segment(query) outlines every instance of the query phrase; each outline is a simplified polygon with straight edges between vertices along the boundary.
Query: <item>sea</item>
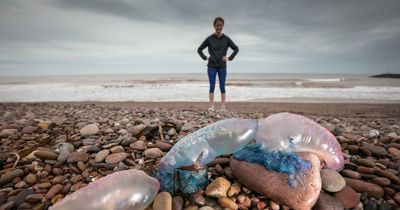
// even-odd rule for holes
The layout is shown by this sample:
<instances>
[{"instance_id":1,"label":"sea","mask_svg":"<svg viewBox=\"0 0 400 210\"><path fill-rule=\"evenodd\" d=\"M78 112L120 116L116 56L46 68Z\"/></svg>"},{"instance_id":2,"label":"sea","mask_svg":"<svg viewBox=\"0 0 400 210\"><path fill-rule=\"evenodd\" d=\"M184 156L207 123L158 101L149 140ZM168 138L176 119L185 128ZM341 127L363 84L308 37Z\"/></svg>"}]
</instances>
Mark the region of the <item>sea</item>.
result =
<instances>
[{"instance_id":1,"label":"sea","mask_svg":"<svg viewBox=\"0 0 400 210\"><path fill-rule=\"evenodd\" d=\"M167 74L141 74L119 75L85 75L51 76L0 77L0 102L70 102L95 101L126 102L130 101L141 102L171 102L178 101L201 102L208 101L209 82L206 74ZM228 75L226 85L227 101L242 102L267 102L324 103L400 103L400 79L380 78L373 78L368 75L330 74L238 74L232 73ZM215 93L216 101L219 101L219 94L218 78Z\"/></svg>"}]
</instances>

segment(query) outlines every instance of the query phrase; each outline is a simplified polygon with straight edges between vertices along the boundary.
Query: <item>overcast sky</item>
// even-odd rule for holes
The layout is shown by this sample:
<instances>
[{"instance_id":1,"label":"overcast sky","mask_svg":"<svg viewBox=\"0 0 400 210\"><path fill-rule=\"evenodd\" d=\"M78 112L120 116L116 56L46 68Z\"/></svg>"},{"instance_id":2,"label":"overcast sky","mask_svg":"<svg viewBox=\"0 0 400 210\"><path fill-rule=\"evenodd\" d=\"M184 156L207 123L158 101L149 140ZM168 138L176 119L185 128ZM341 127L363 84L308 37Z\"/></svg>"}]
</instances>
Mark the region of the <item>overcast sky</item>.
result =
<instances>
[{"instance_id":1,"label":"overcast sky","mask_svg":"<svg viewBox=\"0 0 400 210\"><path fill-rule=\"evenodd\" d=\"M142 0L138 1L118 0L39 0L32 1L19 0L0 0L0 76L29 75L100 74L159 73L204 73L207 64L197 55L197 48L205 38L214 32L212 22L216 16L222 16L225 20L224 32L241 48L235 59L228 64L228 71L242 73L354 73L359 74L400 73L400 0L338 0L334 1L322 0L269 1L265 0Z\"/></svg>"}]
</instances>

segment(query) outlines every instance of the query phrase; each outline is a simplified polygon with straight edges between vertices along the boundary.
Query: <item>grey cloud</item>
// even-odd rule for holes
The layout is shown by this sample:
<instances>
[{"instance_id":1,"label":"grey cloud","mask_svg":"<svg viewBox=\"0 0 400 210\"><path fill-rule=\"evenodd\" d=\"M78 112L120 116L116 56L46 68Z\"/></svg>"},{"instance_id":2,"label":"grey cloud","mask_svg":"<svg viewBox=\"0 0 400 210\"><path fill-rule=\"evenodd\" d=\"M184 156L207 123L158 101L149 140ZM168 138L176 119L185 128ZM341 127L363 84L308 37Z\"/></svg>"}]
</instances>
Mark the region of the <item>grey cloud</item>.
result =
<instances>
[{"instance_id":1,"label":"grey cloud","mask_svg":"<svg viewBox=\"0 0 400 210\"><path fill-rule=\"evenodd\" d=\"M122 1L95 0L59 0L55 2L55 5L65 9L75 10L74 9L82 10L86 10L106 15L106 14L111 15L123 17L135 20L161 20L147 11L149 6L148 1L143 1L139 7L134 4L130 4L126 2Z\"/></svg>"},{"instance_id":2,"label":"grey cloud","mask_svg":"<svg viewBox=\"0 0 400 210\"><path fill-rule=\"evenodd\" d=\"M76 61L76 66L95 66L95 59L103 60L103 65L119 63L119 57L106 52L85 61L78 56L96 52L96 48L90 49L91 43L103 50L102 45L113 48L116 52L125 49L119 49L119 45L135 43L130 41L137 36L143 39L149 34L148 39L142 42L155 42L147 53L157 52L157 42L164 41L180 44L190 40L194 43L186 43L178 48L172 44L164 45L164 52L173 52L168 59L163 59L167 67L172 70L183 60L192 60L196 56L195 49L205 37L213 32L212 23L215 16L223 16L226 21L225 30L241 49L237 59L238 65L253 65L255 69L262 69L262 65L268 65L268 59L277 58L276 69L295 68L307 70L329 65L334 69L344 69L348 67L359 73L379 71L381 65L390 65L393 71L399 71L400 43L400 2L396 0L375 1L371 0L338 0L334 1L318 0L291 1L287 0L256 0L252 1L234 0L219 1L171 0L131 1L82 0L32 1L4 1L0 10L0 73L5 72L6 66L12 65L18 70L18 65L31 66L33 70L46 67L45 63L48 59L52 68ZM140 54L140 49L136 50L137 45L132 45L132 54L124 55ZM132 57L131 66L139 65L135 62L143 57ZM141 27L125 31L124 27L130 27L133 25ZM40 54L36 52L48 52L40 48L45 48L54 53ZM62 20L56 15L60 12L66 15ZM285 59L289 62L297 62L298 66L285 63ZM165 28L150 28L160 26L156 24L164 24ZM140 65L147 65L151 68L151 63L147 62ZM103 24L98 22L102 20L108 20ZM129 65L129 58L123 65ZM81 45L87 52L82 53ZM71 54L76 54L76 56L64 57ZM93 17L101 17L100 20ZM172 40L162 39L166 37Z\"/></svg>"}]
</instances>

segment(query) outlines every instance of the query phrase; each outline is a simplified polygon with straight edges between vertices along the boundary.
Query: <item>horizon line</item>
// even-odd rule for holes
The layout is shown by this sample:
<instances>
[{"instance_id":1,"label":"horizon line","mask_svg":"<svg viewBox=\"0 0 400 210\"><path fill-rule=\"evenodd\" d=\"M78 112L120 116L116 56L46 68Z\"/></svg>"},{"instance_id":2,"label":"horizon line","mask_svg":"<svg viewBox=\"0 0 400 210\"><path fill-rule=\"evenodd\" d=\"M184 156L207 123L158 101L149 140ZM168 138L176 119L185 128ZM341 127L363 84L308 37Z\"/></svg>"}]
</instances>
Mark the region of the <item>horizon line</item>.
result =
<instances>
[{"instance_id":1,"label":"horizon line","mask_svg":"<svg viewBox=\"0 0 400 210\"><path fill-rule=\"evenodd\" d=\"M0 73L0 77L42 77L61 76L59 77L66 76L115 76L136 75L159 75L164 74L169 75L167 74L176 75L201 75L205 74L204 72L200 73L196 72L186 72L188 73L176 72L163 73L159 72L148 72L146 73L93 73L77 74L71 73L73 74L39 74L35 75L31 74L25 75L1 75ZM303 72L299 73L289 72L264 72L266 73L258 72L230 72L230 74L239 75L276 75L280 74L285 75L358 75L371 76L383 74L397 74L395 73L386 72L376 73L362 73L358 72L350 73L341 73L323 72L319 73L311 72Z\"/></svg>"}]
</instances>

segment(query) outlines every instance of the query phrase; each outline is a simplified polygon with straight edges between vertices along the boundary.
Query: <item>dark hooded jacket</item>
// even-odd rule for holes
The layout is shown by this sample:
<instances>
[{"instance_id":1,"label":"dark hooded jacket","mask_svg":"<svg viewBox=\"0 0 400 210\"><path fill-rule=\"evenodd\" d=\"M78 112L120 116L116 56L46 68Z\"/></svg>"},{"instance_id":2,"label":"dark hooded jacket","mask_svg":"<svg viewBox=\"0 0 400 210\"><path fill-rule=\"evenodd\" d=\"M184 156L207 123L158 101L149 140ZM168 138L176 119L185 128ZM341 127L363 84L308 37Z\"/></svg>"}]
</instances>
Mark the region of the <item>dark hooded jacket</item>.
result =
<instances>
[{"instance_id":1,"label":"dark hooded jacket","mask_svg":"<svg viewBox=\"0 0 400 210\"><path fill-rule=\"evenodd\" d=\"M208 37L205 40L200 46L198 49L199 56L200 55L204 61L208 58L206 57L202 51L204 49L208 46L208 50L210 57L209 57L207 66L210 67L226 67L226 63L227 62L223 61L223 56L226 56L228 48L229 46L233 51L233 53L229 56L229 60L233 60L237 53L238 53L239 49L229 37L224 34L222 34L218 39L217 35L213 34Z\"/></svg>"}]
</instances>

